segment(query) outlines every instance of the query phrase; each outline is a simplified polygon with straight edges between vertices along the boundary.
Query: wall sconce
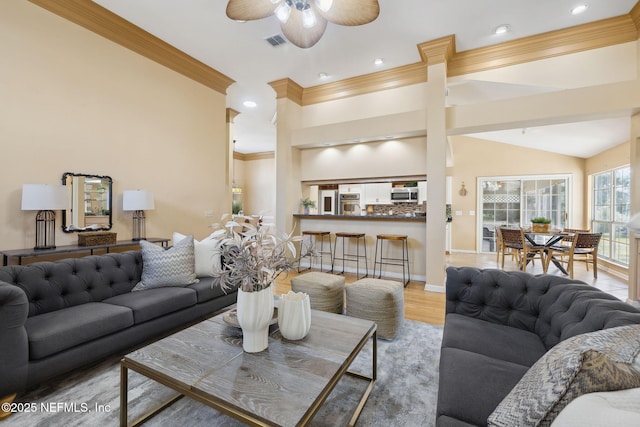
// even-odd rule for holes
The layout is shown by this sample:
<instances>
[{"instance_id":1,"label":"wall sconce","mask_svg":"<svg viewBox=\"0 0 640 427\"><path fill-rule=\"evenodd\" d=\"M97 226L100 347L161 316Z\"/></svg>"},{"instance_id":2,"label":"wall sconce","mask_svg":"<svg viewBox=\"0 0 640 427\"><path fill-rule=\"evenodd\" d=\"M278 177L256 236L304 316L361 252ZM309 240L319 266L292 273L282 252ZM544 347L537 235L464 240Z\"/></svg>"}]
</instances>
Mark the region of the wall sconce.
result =
<instances>
[{"instance_id":1,"label":"wall sconce","mask_svg":"<svg viewBox=\"0 0 640 427\"><path fill-rule=\"evenodd\" d=\"M21 210L37 210L36 221L36 243L34 250L55 249L55 215L54 210L64 210L68 208L69 204L69 196L68 187L60 185L36 184L23 184Z\"/></svg>"},{"instance_id":2,"label":"wall sconce","mask_svg":"<svg viewBox=\"0 0 640 427\"><path fill-rule=\"evenodd\" d=\"M132 222L132 240L137 241L142 240L146 240L146 228L144 210L151 210L155 209L154 197L152 192L141 190L128 190L123 192L123 211L134 211Z\"/></svg>"},{"instance_id":3,"label":"wall sconce","mask_svg":"<svg viewBox=\"0 0 640 427\"><path fill-rule=\"evenodd\" d=\"M467 195L468 192L465 186L465 185L463 181L461 184L461 187L458 193L459 193L459 195L463 197Z\"/></svg>"}]
</instances>

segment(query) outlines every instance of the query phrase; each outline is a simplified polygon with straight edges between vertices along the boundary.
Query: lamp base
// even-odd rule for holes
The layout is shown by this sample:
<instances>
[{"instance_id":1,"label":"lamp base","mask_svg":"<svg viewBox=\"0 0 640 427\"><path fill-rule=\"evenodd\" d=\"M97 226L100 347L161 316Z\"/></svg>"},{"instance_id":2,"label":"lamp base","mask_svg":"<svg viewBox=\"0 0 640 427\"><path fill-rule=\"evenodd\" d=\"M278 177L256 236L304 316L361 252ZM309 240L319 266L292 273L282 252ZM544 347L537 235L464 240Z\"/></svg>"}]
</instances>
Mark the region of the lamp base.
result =
<instances>
[{"instance_id":1,"label":"lamp base","mask_svg":"<svg viewBox=\"0 0 640 427\"><path fill-rule=\"evenodd\" d=\"M56 249L56 246L54 245L51 245L47 246L36 246L35 245L34 250L43 250Z\"/></svg>"}]
</instances>

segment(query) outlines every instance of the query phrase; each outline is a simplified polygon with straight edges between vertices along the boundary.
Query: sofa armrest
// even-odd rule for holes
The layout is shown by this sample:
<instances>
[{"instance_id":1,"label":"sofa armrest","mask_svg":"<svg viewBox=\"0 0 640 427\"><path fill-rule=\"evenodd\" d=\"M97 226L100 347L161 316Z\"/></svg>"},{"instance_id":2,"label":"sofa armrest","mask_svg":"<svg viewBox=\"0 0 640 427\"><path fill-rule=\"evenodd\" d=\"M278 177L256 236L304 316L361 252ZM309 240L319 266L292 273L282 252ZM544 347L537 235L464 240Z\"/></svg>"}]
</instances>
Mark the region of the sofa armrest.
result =
<instances>
[{"instance_id":1,"label":"sofa armrest","mask_svg":"<svg viewBox=\"0 0 640 427\"><path fill-rule=\"evenodd\" d=\"M495 269L481 269L469 267L448 267L447 271L446 292L446 313L455 313L495 323L520 328L534 333L538 314L538 298L547 291L549 285L548 280L540 280L540 276L536 276L523 272L504 271Z\"/></svg>"},{"instance_id":2,"label":"sofa armrest","mask_svg":"<svg viewBox=\"0 0 640 427\"><path fill-rule=\"evenodd\" d=\"M28 349L28 340L25 325L28 315L29 303L23 290L16 286L0 281L0 379L0 398L16 392L23 391L26 385L29 354Z\"/></svg>"}]
</instances>

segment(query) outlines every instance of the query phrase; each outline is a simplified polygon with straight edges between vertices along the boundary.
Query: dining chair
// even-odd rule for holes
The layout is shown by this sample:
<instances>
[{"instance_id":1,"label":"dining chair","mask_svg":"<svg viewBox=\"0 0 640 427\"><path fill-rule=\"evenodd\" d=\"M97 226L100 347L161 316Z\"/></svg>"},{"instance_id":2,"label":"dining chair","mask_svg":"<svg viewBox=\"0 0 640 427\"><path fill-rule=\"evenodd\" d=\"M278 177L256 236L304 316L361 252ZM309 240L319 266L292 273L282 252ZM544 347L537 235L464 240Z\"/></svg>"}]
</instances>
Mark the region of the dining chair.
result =
<instances>
[{"instance_id":1,"label":"dining chair","mask_svg":"<svg viewBox=\"0 0 640 427\"><path fill-rule=\"evenodd\" d=\"M546 264L548 266L553 256L560 255L560 262L566 263L570 278L574 279L574 261L585 262L587 271L589 270L589 264L593 264L593 270L594 278L597 278L597 258L598 246L601 239L602 233L578 232L573 234L573 238L571 246L556 245L548 248Z\"/></svg>"},{"instance_id":2,"label":"dining chair","mask_svg":"<svg viewBox=\"0 0 640 427\"><path fill-rule=\"evenodd\" d=\"M502 261L501 268L504 269L505 255L510 254L514 257L517 264L520 265L520 258L522 250L522 245L521 230L518 228L499 227L502 244L501 245L500 252L502 255Z\"/></svg>"},{"instance_id":3,"label":"dining chair","mask_svg":"<svg viewBox=\"0 0 640 427\"><path fill-rule=\"evenodd\" d=\"M522 244L522 253L520 265L522 271L525 271L529 261L531 261L533 266L535 259L540 259L543 267L543 272L547 273L546 272L545 251L547 248L543 245L534 245L526 238L525 234L525 230L521 228L520 231L520 236Z\"/></svg>"},{"instance_id":4,"label":"dining chair","mask_svg":"<svg viewBox=\"0 0 640 427\"><path fill-rule=\"evenodd\" d=\"M501 231L500 233L501 228L497 226L495 226L496 246L496 263L498 264L500 261L500 255L502 251L502 247L503 245Z\"/></svg>"}]
</instances>

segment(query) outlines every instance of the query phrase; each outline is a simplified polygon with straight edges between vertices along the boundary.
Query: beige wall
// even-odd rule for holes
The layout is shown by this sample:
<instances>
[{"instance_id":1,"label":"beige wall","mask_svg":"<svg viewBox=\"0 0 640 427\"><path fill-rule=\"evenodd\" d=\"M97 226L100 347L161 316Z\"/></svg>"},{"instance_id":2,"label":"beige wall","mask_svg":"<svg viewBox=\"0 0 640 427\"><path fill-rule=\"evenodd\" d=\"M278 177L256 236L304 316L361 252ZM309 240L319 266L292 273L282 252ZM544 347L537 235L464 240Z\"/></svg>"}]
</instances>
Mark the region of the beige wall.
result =
<instances>
[{"instance_id":1,"label":"beige wall","mask_svg":"<svg viewBox=\"0 0 640 427\"><path fill-rule=\"evenodd\" d=\"M221 209L220 202L225 196L225 96L205 87L28 2L11 0L0 2L0 59L0 85L3 101L0 105L0 144L5 160L0 171L0 249L28 248L34 244L34 212L20 211L22 183L59 183L64 172L88 173L112 176L114 229L120 240L131 237L131 213L122 212L122 191L129 189L146 189L155 193L156 209L147 213L147 235L169 237L174 230L202 237L209 233L205 211L214 211L216 216L229 209ZM57 245L75 243L78 235L58 232Z\"/></svg>"},{"instance_id":2,"label":"beige wall","mask_svg":"<svg viewBox=\"0 0 640 427\"><path fill-rule=\"evenodd\" d=\"M301 150L301 156L302 168L301 173L303 181L325 180L384 177L412 175L424 175L426 170L426 143L424 138L410 138L398 140L381 141L364 144L356 144Z\"/></svg>"},{"instance_id":3,"label":"beige wall","mask_svg":"<svg viewBox=\"0 0 640 427\"><path fill-rule=\"evenodd\" d=\"M452 175L452 212L460 210L464 215L453 217L451 243L452 251L476 251L476 216L471 216L468 211L477 211L477 178L492 176L511 176L553 174L571 174L573 183L573 214L571 224L577 226L582 224L584 220L583 204L584 186L584 159L510 145L463 136L451 137L453 149L454 166L448 169L448 174ZM465 197L458 195L463 181L468 192Z\"/></svg>"},{"instance_id":4,"label":"beige wall","mask_svg":"<svg viewBox=\"0 0 640 427\"><path fill-rule=\"evenodd\" d=\"M247 183L243 188L243 205L244 213L250 215L275 216L275 158L264 158L262 159L248 160L244 161L236 160L236 164L241 164L242 176L243 182Z\"/></svg>"}]
</instances>

